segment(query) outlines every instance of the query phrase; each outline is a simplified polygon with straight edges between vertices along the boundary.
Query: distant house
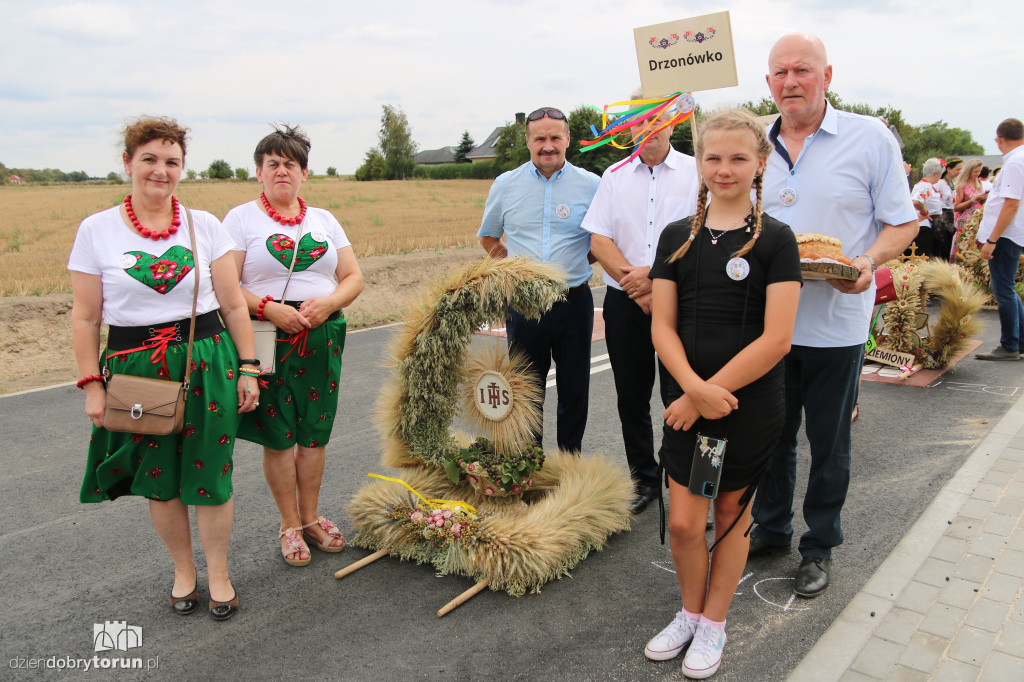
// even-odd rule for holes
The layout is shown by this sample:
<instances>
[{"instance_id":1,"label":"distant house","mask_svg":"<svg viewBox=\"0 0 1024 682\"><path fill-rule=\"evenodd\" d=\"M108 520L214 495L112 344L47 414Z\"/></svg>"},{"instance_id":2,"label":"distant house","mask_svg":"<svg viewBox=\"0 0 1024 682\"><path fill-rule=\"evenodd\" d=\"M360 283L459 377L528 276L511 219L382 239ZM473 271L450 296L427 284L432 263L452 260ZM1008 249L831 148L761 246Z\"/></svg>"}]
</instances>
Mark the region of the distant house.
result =
<instances>
[{"instance_id":1,"label":"distant house","mask_svg":"<svg viewBox=\"0 0 1024 682\"><path fill-rule=\"evenodd\" d=\"M494 129L483 142L466 155L471 162L476 162L488 160L493 160L496 156L496 146L502 126ZM520 112L515 114L515 119L517 123L525 123L525 113Z\"/></svg>"},{"instance_id":2,"label":"distant house","mask_svg":"<svg viewBox=\"0 0 1024 682\"><path fill-rule=\"evenodd\" d=\"M471 162L476 162L495 159L496 153L495 149L501 128L494 129L488 136L483 143L479 145L469 152L466 156Z\"/></svg>"},{"instance_id":3,"label":"distant house","mask_svg":"<svg viewBox=\"0 0 1024 682\"><path fill-rule=\"evenodd\" d=\"M9 181L15 184L25 184L26 180L12 173L8 178Z\"/></svg>"},{"instance_id":4,"label":"distant house","mask_svg":"<svg viewBox=\"0 0 1024 682\"><path fill-rule=\"evenodd\" d=\"M453 163L455 159L455 147L451 146L447 146L439 149L421 151L414 156L414 162L419 165L435 165L440 164Z\"/></svg>"}]
</instances>

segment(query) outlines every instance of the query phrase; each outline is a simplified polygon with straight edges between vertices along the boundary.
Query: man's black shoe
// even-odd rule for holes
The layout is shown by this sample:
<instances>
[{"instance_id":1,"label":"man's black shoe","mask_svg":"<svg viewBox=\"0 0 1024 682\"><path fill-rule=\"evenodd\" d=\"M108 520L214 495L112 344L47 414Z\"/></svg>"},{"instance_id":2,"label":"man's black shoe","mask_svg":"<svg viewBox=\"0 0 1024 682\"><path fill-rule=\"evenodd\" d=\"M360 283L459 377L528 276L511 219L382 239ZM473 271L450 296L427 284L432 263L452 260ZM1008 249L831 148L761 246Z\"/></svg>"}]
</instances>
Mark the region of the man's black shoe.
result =
<instances>
[{"instance_id":1,"label":"man's black shoe","mask_svg":"<svg viewBox=\"0 0 1024 682\"><path fill-rule=\"evenodd\" d=\"M806 598L812 598L818 596L828 588L831 559L808 557L803 557L795 577L794 592L799 596Z\"/></svg>"},{"instance_id":2,"label":"man's black shoe","mask_svg":"<svg viewBox=\"0 0 1024 682\"><path fill-rule=\"evenodd\" d=\"M630 506L630 513L637 514L641 512L654 500L658 498L658 489L654 487L641 486L637 486L636 491L636 495Z\"/></svg>"},{"instance_id":3,"label":"man's black shoe","mask_svg":"<svg viewBox=\"0 0 1024 682\"><path fill-rule=\"evenodd\" d=\"M789 551L791 546L789 544L783 545L779 545L766 542L751 532L748 554L748 559L754 558L760 556L764 556L781 553Z\"/></svg>"}]
</instances>

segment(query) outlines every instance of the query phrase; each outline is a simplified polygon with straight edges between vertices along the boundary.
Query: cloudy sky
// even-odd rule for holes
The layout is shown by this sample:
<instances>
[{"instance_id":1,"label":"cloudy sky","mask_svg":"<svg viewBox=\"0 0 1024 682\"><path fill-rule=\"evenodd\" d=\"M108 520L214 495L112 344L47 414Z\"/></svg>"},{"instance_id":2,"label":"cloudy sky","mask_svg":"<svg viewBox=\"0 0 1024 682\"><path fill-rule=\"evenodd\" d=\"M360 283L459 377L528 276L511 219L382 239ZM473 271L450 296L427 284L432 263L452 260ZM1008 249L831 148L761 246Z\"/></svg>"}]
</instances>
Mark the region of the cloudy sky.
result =
<instances>
[{"instance_id":1,"label":"cloudy sky","mask_svg":"<svg viewBox=\"0 0 1024 682\"><path fill-rule=\"evenodd\" d=\"M663 0L563 1L501 0L410 2L403 0L356 2L332 0L178 2L0 0L4 34L0 49L0 161L8 166L84 170L97 177L120 168L117 130L126 117L143 113L174 116L193 131L186 165L200 171L219 158L252 171L252 150L273 120L303 124L312 139L311 168L321 174L330 165L351 174L376 138L382 104L398 104L406 112L421 150L456 144L465 129L479 142L495 127L544 104L569 110L580 104L602 105L621 99L640 83L631 28L729 9L739 71L738 87L696 93L701 105L739 102L768 95L764 79L768 50L779 36L794 29L816 33L824 39L834 68L833 89L846 100L899 107L912 125L940 120L971 131L988 153L996 153L993 128L1006 116L1024 117L1024 13L1010 0L913 2L898 0L749 0L704 4Z\"/></svg>"}]
</instances>

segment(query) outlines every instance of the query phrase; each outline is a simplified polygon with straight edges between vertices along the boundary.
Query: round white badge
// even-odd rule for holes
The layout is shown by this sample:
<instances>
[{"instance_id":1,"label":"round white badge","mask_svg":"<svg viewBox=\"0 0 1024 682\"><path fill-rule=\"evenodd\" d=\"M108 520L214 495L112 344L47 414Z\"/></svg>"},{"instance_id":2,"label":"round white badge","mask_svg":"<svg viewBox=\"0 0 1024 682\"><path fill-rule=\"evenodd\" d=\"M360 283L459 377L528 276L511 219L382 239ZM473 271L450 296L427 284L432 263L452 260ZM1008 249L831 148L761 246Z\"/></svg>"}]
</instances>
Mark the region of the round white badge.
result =
<instances>
[{"instance_id":1,"label":"round white badge","mask_svg":"<svg viewBox=\"0 0 1024 682\"><path fill-rule=\"evenodd\" d=\"M693 111L695 107L695 98L689 93L682 93L676 100L673 106L678 114L687 114Z\"/></svg>"},{"instance_id":2,"label":"round white badge","mask_svg":"<svg viewBox=\"0 0 1024 682\"><path fill-rule=\"evenodd\" d=\"M129 269L134 267L137 263L137 257L132 254L128 253L124 253L120 258L119 262L121 267L124 269Z\"/></svg>"},{"instance_id":3,"label":"round white badge","mask_svg":"<svg viewBox=\"0 0 1024 682\"><path fill-rule=\"evenodd\" d=\"M511 411L513 402L513 394L507 382L501 374L491 371L484 371L476 383L473 399L476 406L482 415L489 420L498 421L505 419Z\"/></svg>"},{"instance_id":4,"label":"round white badge","mask_svg":"<svg viewBox=\"0 0 1024 682\"><path fill-rule=\"evenodd\" d=\"M729 260L726 266L726 270L729 277L735 281L740 281L744 279L749 275L750 269L749 263L743 258L740 257L736 257Z\"/></svg>"},{"instance_id":5,"label":"round white badge","mask_svg":"<svg viewBox=\"0 0 1024 682\"><path fill-rule=\"evenodd\" d=\"M778 197L783 206L788 207L794 205L797 199L797 193L791 188L787 187L780 191Z\"/></svg>"},{"instance_id":6,"label":"round white badge","mask_svg":"<svg viewBox=\"0 0 1024 682\"><path fill-rule=\"evenodd\" d=\"M570 207L565 204L561 204L556 207L555 212L556 216L560 219L565 219L569 217L570 213Z\"/></svg>"},{"instance_id":7,"label":"round white badge","mask_svg":"<svg viewBox=\"0 0 1024 682\"><path fill-rule=\"evenodd\" d=\"M321 231L311 231L310 234L313 239L318 242L326 242L326 234Z\"/></svg>"}]
</instances>

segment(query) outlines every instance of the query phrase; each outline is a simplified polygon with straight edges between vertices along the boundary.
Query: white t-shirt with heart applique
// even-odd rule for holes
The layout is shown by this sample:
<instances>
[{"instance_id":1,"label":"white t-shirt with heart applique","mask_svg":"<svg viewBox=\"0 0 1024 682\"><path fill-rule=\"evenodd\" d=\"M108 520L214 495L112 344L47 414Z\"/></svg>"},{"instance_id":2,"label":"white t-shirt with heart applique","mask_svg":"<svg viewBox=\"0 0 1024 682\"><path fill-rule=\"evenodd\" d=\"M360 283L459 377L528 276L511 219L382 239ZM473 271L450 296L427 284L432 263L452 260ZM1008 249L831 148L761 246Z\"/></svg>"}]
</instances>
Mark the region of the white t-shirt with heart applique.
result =
<instances>
[{"instance_id":1,"label":"white t-shirt with heart applique","mask_svg":"<svg viewBox=\"0 0 1024 682\"><path fill-rule=\"evenodd\" d=\"M195 281L194 269L198 263L200 288L196 309L197 315L216 310L220 307L214 292L210 269L211 262L232 251L233 243L216 217L205 211L191 210L195 233L197 256L192 252L185 206L180 207L182 224L177 232L166 239L154 240L143 237L129 227L121 216L121 207L117 206L87 217L79 227L69 259L68 270L101 276L104 323L117 326L144 326L190 318Z\"/></svg>"},{"instance_id":2,"label":"white t-shirt with heart applique","mask_svg":"<svg viewBox=\"0 0 1024 682\"><path fill-rule=\"evenodd\" d=\"M241 284L247 290L260 297L270 295L279 300L284 289L295 247L295 241L301 230L293 273L285 296L287 300L299 301L329 295L337 288L336 270L338 265L337 250L352 247L342 227L331 213L323 209L309 207L302 223L294 226L281 224L268 217L257 200L234 208L225 216L224 227L234 241L234 251L245 251L245 259L241 274Z\"/></svg>"}]
</instances>

